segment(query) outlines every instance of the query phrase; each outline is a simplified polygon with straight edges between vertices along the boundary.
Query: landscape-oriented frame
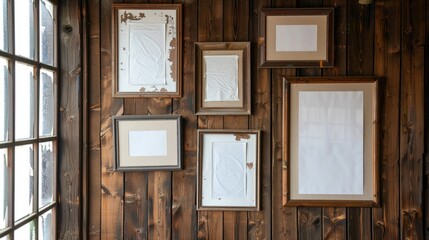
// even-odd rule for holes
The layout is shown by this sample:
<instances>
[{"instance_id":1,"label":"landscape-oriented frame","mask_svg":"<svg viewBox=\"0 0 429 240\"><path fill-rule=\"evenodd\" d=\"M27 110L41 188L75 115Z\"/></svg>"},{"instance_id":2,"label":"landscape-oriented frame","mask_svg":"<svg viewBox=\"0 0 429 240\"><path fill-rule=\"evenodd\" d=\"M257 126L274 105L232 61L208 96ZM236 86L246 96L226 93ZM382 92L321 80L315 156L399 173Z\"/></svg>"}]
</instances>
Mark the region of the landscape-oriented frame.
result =
<instances>
[{"instance_id":1,"label":"landscape-oriented frame","mask_svg":"<svg viewBox=\"0 0 429 240\"><path fill-rule=\"evenodd\" d=\"M113 36L112 49L113 60L112 65L112 75L113 97L123 98L132 97L169 97L176 98L181 97L182 85L182 8L181 4L147 4L120 3L116 4L112 4L112 32Z\"/></svg>"},{"instance_id":2,"label":"landscape-oriented frame","mask_svg":"<svg viewBox=\"0 0 429 240\"><path fill-rule=\"evenodd\" d=\"M292 9L262 9L260 20L260 37L259 50L260 54L259 65L263 68L329 68L334 66L334 39L333 35L334 19L334 8L296 8Z\"/></svg>"},{"instance_id":3,"label":"landscape-oriented frame","mask_svg":"<svg viewBox=\"0 0 429 240\"><path fill-rule=\"evenodd\" d=\"M380 78L374 77L297 77L297 78L284 78L283 99L283 163L284 167L282 173L283 205L288 206L337 206L364 207L377 206L379 203L379 154L380 150L379 137L380 120L379 119L380 103L379 99L380 85ZM300 112L299 100L308 93L312 94L321 92L327 96L337 93L338 91L347 94L356 94L362 91L363 97L363 111L362 115L363 133L362 154L363 162L362 185L363 190L362 194L326 194L322 193L314 194L304 194L300 193L301 189L299 174L300 166L299 161L302 161L299 155L299 149L301 142L300 134L305 130L305 124L299 124L299 114L303 114L305 111ZM338 166L326 166L334 169ZM344 107L344 111L348 111L348 107ZM317 179L317 181L324 181L324 179ZM302 96L301 92L306 92ZM350 107L350 111L355 108ZM306 115L302 115L303 120ZM349 159L344 159L344 161L349 161ZM306 182L305 178L302 182Z\"/></svg>"},{"instance_id":4,"label":"landscape-oriented frame","mask_svg":"<svg viewBox=\"0 0 429 240\"><path fill-rule=\"evenodd\" d=\"M197 42L195 45L196 81L196 115L251 115L251 98L250 94L251 90L250 50L250 42ZM237 57L237 71L236 75L237 81L238 98L231 100L218 99L214 100L207 100L207 71L211 70L204 59L207 57Z\"/></svg>"},{"instance_id":5,"label":"landscape-oriented frame","mask_svg":"<svg viewBox=\"0 0 429 240\"><path fill-rule=\"evenodd\" d=\"M260 130L219 130L199 129L197 132L197 155L198 159L197 164L197 210L213 210L236 211L259 211L260 202L260 137L261 133ZM226 196L222 196L216 195L216 186L222 186L222 184L217 184L215 179L219 179L221 183L223 180L229 190L233 195L238 188L238 193L242 192L244 196L239 197L226 193ZM233 154L227 151L221 151L225 149L234 150L238 147L245 147L245 155L238 154L234 161L231 161ZM233 175L239 173L245 175L244 179L236 181L231 181L229 172ZM236 182L247 184L242 188L233 186ZM236 165L238 158L245 162L240 163L241 167ZM221 153L222 158L216 156ZM219 159L224 162L220 165ZM219 166L223 169L221 170L215 166Z\"/></svg>"},{"instance_id":6,"label":"landscape-oriented frame","mask_svg":"<svg viewBox=\"0 0 429 240\"><path fill-rule=\"evenodd\" d=\"M182 152L181 115L122 115L122 116L112 116L113 125L114 157L114 168L118 171L142 171L165 170L181 170L181 164Z\"/></svg>"}]
</instances>

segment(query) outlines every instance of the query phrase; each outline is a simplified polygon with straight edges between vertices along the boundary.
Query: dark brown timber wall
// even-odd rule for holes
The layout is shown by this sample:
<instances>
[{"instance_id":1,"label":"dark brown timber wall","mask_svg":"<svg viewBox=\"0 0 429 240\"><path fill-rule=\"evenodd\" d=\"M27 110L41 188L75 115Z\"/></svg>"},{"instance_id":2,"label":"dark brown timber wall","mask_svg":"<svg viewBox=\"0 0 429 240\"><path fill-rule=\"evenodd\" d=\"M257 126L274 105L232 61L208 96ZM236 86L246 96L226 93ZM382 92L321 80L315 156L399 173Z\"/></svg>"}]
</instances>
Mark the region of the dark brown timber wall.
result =
<instances>
[{"instance_id":1,"label":"dark brown timber wall","mask_svg":"<svg viewBox=\"0 0 429 240\"><path fill-rule=\"evenodd\" d=\"M371 5L360 5L357 0L173 0L127 1L141 3L183 3L183 97L178 99L158 98L112 99L112 65L111 4L117 0L63 0L60 7L61 61L62 66L61 89L63 149L60 158L60 208L58 234L59 239L92 239L97 240L120 239L306 239L423 239L429 236L429 153L428 129L429 115L429 51L425 44L429 39L429 7L425 0L375 0ZM381 144L380 171L381 205L376 208L310 207L282 207L281 178L282 76L332 76L384 76L383 107L381 117ZM259 129L263 131L261 145L261 212L207 211L196 211L196 129ZM335 67L331 69L258 69L258 17L260 8L282 8L335 7ZM250 41L252 46L251 62L252 80L252 116L198 116L194 115L195 95L193 50L195 41ZM182 114L184 119L183 170L174 172L114 172L111 116L115 115L156 114L174 114Z\"/></svg>"}]
</instances>

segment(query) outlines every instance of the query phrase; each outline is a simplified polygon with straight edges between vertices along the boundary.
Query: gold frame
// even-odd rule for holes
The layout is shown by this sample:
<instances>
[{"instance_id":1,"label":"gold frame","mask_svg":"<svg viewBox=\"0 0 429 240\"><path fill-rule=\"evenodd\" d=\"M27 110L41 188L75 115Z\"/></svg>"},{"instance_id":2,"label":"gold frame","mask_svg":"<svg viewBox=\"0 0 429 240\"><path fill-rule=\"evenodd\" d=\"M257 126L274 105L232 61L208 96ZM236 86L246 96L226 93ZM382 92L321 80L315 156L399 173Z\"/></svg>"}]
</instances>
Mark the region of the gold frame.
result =
<instances>
[{"instance_id":1,"label":"gold frame","mask_svg":"<svg viewBox=\"0 0 429 240\"><path fill-rule=\"evenodd\" d=\"M300 77L296 78L284 78L283 107L283 169L282 174L283 204L287 206L339 206L364 207L377 206L379 202L379 146L379 88L379 78L375 77ZM350 194L299 194L298 189L299 176L297 176L298 166L298 152L299 138L296 132L299 127L297 121L291 118L298 118L298 93L301 91L362 91L363 93L364 118L363 123L363 150L362 154L364 163L363 174L363 193L354 195Z\"/></svg>"}]
</instances>

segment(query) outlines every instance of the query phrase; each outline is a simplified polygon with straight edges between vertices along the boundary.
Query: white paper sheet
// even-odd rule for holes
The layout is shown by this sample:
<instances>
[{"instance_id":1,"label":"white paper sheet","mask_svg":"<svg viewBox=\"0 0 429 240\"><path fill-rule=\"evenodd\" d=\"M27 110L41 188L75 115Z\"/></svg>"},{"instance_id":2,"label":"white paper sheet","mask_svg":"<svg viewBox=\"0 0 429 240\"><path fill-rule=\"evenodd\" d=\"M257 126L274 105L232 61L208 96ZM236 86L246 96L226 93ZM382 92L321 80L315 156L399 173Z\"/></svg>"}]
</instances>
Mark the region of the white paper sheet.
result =
<instances>
[{"instance_id":1,"label":"white paper sheet","mask_svg":"<svg viewBox=\"0 0 429 240\"><path fill-rule=\"evenodd\" d=\"M128 135L129 139L129 154L131 157L152 156L167 156L167 131L163 130L158 131L129 131Z\"/></svg>"},{"instance_id":2,"label":"white paper sheet","mask_svg":"<svg viewBox=\"0 0 429 240\"><path fill-rule=\"evenodd\" d=\"M140 85L145 84L165 84L166 82L165 72L166 58L165 45L166 37L165 35L166 27L165 23L144 23L146 24L130 26L129 41L130 50L129 55L130 59L129 64L129 78L130 84Z\"/></svg>"},{"instance_id":3,"label":"white paper sheet","mask_svg":"<svg viewBox=\"0 0 429 240\"><path fill-rule=\"evenodd\" d=\"M297 52L298 51L317 51L317 25L276 25L276 41L275 43L276 47L276 51L280 52L283 51Z\"/></svg>"},{"instance_id":4,"label":"white paper sheet","mask_svg":"<svg viewBox=\"0 0 429 240\"><path fill-rule=\"evenodd\" d=\"M213 155L212 198L242 198L245 196L246 182L246 143L213 143L213 150L212 155Z\"/></svg>"},{"instance_id":5,"label":"white paper sheet","mask_svg":"<svg viewBox=\"0 0 429 240\"><path fill-rule=\"evenodd\" d=\"M206 84L205 101L239 101L238 90L238 63L239 57L236 55L212 55L208 56L204 56L204 61L206 68L205 76Z\"/></svg>"},{"instance_id":6,"label":"white paper sheet","mask_svg":"<svg viewBox=\"0 0 429 240\"><path fill-rule=\"evenodd\" d=\"M298 135L299 147L298 151L299 165L299 194L363 194L363 91L299 91L299 131Z\"/></svg>"}]
</instances>

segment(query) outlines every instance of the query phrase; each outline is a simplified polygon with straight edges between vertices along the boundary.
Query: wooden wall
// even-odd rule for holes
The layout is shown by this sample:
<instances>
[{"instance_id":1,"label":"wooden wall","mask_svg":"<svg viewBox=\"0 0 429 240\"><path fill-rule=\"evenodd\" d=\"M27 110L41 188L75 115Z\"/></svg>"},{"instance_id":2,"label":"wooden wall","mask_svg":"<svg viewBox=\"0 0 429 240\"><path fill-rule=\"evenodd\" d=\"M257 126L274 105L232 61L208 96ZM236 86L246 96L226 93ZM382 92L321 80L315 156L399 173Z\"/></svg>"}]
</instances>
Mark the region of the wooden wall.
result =
<instances>
[{"instance_id":1,"label":"wooden wall","mask_svg":"<svg viewBox=\"0 0 429 240\"><path fill-rule=\"evenodd\" d=\"M424 0L376 0L372 5L360 5L357 0L167 0L126 0L126 2L155 3L183 3L183 98L112 99L112 65L111 4L117 0L87 0L82 2L63 0L63 12L75 11L78 5L82 10L80 26L83 48L75 49L78 53L74 58L83 57L84 73L80 75L83 87L73 89L65 83L72 80L62 76L62 89L82 92L84 107L82 122L82 159L69 157L61 160L59 177L68 184L61 185L59 239L78 239L79 231L83 238L94 239L308 239L421 239L429 235L428 192L429 157L423 153L429 151L428 128L423 124L428 121L429 90L428 77L423 74L429 70L429 61L423 61L429 52L424 46L429 34L429 8ZM281 142L282 76L317 76L341 75L384 76L383 108L381 115L381 155L380 164L381 206L376 208L350 208L294 207L282 208L281 197L282 146ZM262 129L261 212L195 211L196 187L196 130L204 128L217 129ZM335 67L331 69L258 69L258 10L268 7L335 7ZM252 48L252 116L194 116L195 102L193 44L197 41L251 41ZM184 170L174 172L139 172L125 173L113 171L111 116L125 114L173 114L182 114L184 120ZM67 171L83 176L81 181L66 181ZM70 73L74 66L65 58L62 73ZM68 194L79 188L82 196L75 201L76 196ZM62 37L61 44L66 47L62 54L67 54L67 39ZM76 163L82 160L84 164L76 170ZM61 19L66 22L71 20L62 14ZM67 29L62 25L59 30L64 33ZM76 219L84 219L77 224Z\"/></svg>"}]
</instances>

